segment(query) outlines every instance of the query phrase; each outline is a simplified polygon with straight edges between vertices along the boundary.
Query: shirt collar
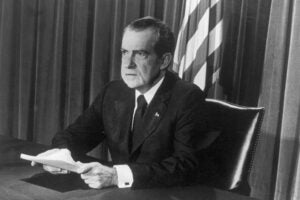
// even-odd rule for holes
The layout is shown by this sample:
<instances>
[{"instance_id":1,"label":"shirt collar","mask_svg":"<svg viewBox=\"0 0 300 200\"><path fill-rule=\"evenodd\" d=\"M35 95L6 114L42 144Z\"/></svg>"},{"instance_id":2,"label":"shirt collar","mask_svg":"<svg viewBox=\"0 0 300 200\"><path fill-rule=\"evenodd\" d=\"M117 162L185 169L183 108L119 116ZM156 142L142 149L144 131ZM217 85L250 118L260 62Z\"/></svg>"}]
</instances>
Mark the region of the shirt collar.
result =
<instances>
[{"instance_id":1,"label":"shirt collar","mask_svg":"<svg viewBox=\"0 0 300 200\"><path fill-rule=\"evenodd\" d=\"M161 79L145 93L143 94L148 105L150 104L154 96L161 85L165 77L164 75ZM142 94L143 93L141 93L137 90L135 90L135 101L137 101L138 96Z\"/></svg>"}]
</instances>

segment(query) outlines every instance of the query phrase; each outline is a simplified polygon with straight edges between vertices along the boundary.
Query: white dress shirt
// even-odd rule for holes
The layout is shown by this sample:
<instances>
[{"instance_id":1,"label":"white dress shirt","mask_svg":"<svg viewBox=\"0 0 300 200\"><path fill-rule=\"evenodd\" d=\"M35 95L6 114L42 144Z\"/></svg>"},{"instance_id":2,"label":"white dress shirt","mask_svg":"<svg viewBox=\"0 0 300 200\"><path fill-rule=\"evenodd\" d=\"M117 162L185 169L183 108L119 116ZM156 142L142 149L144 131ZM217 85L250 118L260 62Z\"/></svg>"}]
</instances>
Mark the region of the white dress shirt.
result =
<instances>
[{"instance_id":1,"label":"white dress shirt","mask_svg":"<svg viewBox=\"0 0 300 200\"><path fill-rule=\"evenodd\" d=\"M124 188L131 187L133 183L133 175L131 170L128 165L124 164L125 165L114 165L113 167L116 169L118 178L118 187L120 188ZM143 94L141 93L137 90L135 90L135 106L133 114L133 117L137 108L137 99L139 95L144 95L146 101L148 106L150 104L158 89L161 85L164 79L164 77L162 77L161 80L160 80L145 93ZM131 128L132 128L133 122L132 120Z\"/></svg>"}]
</instances>

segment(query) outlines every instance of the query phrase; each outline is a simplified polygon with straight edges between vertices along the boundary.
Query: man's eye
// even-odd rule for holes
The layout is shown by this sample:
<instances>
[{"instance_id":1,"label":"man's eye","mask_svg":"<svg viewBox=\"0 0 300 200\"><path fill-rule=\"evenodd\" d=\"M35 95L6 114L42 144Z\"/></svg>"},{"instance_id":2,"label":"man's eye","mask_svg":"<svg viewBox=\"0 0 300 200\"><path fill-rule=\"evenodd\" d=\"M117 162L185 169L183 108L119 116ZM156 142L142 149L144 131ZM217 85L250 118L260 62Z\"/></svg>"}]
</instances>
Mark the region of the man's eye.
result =
<instances>
[{"instance_id":1,"label":"man's eye","mask_svg":"<svg viewBox=\"0 0 300 200\"><path fill-rule=\"evenodd\" d=\"M125 55L129 52L125 50L121 50L121 54L124 55Z\"/></svg>"},{"instance_id":2,"label":"man's eye","mask_svg":"<svg viewBox=\"0 0 300 200\"><path fill-rule=\"evenodd\" d=\"M148 57L148 53L143 51L139 51L135 53L137 54L135 55L137 55L141 58L147 58Z\"/></svg>"}]
</instances>

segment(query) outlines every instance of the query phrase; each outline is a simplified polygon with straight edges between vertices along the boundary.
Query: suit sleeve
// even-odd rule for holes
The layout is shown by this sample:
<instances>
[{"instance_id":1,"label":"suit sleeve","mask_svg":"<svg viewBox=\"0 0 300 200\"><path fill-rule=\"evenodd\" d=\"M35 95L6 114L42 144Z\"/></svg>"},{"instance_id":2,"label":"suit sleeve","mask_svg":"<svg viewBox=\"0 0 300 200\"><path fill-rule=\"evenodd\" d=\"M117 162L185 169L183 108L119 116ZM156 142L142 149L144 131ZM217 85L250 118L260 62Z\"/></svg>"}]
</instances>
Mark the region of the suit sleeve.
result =
<instances>
[{"instance_id":1,"label":"suit sleeve","mask_svg":"<svg viewBox=\"0 0 300 200\"><path fill-rule=\"evenodd\" d=\"M129 164L130 168L132 169L134 181L132 188L141 188L180 185L187 185L195 183L201 173L200 179L205 177L202 175L207 175L211 167L211 163L207 157L205 157L204 148L202 145L199 146L197 141L201 140L204 144L208 138L206 124L207 111L206 111L204 95L200 90L194 89L186 94L178 104L179 107L176 118L174 135L173 140L173 154L160 162L144 164L139 163Z\"/></svg>"},{"instance_id":2,"label":"suit sleeve","mask_svg":"<svg viewBox=\"0 0 300 200\"><path fill-rule=\"evenodd\" d=\"M98 95L94 101L75 121L75 122L70 125L64 130L57 133L54 137L52 141L52 146L60 148L68 148L72 153L77 154L85 154L91 150L104 139L103 129L102 110L102 101L104 93L104 89L99 96Z\"/></svg>"}]
</instances>

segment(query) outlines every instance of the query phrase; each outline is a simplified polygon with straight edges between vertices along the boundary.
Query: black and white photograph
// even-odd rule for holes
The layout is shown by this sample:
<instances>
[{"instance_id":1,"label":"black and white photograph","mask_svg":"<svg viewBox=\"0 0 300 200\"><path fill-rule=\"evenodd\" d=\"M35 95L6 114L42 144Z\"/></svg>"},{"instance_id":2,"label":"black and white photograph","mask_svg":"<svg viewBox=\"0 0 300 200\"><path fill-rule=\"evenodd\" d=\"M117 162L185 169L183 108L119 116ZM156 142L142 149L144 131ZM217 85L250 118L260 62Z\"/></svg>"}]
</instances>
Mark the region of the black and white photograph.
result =
<instances>
[{"instance_id":1,"label":"black and white photograph","mask_svg":"<svg viewBox=\"0 0 300 200\"><path fill-rule=\"evenodd\" d=\"M0 0L0 200L202 200L300 200L300 1L296 0Z\"/></svg>"}]
</instances>

